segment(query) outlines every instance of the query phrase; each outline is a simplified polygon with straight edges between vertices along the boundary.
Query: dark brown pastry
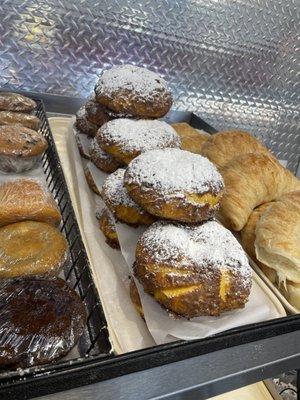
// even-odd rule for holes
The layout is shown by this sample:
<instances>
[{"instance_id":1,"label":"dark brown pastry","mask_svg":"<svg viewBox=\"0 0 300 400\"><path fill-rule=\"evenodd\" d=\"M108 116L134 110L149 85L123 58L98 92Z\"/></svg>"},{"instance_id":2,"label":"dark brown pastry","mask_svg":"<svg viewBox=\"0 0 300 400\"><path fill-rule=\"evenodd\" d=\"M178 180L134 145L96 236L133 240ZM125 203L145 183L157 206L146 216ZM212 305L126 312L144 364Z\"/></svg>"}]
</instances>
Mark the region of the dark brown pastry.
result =
<instances>
[{"instance_id":1,"label":"dark brown pastry","mask_svg":"<svg viewBox=\"0 0 300 400\"><path fill-rule=\"evenodd\" d=\"M117 113L128 114L135 117L146 118L159 118L165 115L169 110L172 104L172 94L164 79L157 74L147 69L131 65L120 65L112 68L110 70L104 71L95 87L96 100L101 104Z\"/></svg>"},{"instance_id":2,"label":"dark brown pastry","mask_svg":"<svg viewBox=\"0 0 300 400\"><path fill-rule=\"evenodd\" d=\"M19 124L30 129L32 129L36 131L38 130L40 125L40 121L39 118L34 115L33 115L22 113L7 111L0 111L0 125L12 125Z\"/></svg>"},{"instance_id":3,"label":"dark brown pastry","mask_svg":"<svg viewBox=\"0 0 300 400\"><path fill-rule=\"evenodd\" d=\"M31 99L22 95L17 93L7 92L0 92L0 110L3 111L9 111L22 112L29 113L33 111L36 107L36 102Z\"/></svg>"},{"instance_id":4,"label":"dark brown pastry","mask_svg":"<svg viewBox=\"0 0 300 400\"><path fill-rule=\"evenodd\" d=\"M80 108L76 114L76 116L75 127L81 132L93 137L97 134L98 126L88 120L87 117L84 106Z\"/></svg>"},{"instance_id":5,"label":"dark brown pastry","mask_svg":"<svg viewBox=\"0 0 300 400\"><path fill-rule=\"evenodd\" d=\"M94 139L91 145L90 152L90 159L97 168L104 172L109 173L115 172L118 168L122 167L124 164L116 159L110 154L106 152L99 146L98 142Z\"/></svg>"},{"instance_id":6,"label":"dark brown pastry","mask_svg":"<svg viewBox=\"0 0 300 400\"><path fill-rule=\"evenodd\" d=\"M68 286L66 282L59 278L48 279L36 277L0 280L0 369L26 368L35 365L49 363L67 354L74 346L83 332L86 321L86 311L83 303L75 291Z\"/></svg>"},{"instance_id":7,"label":"dark brown pastry","mask_svg":"<svg viewBox=\"0 0 300 400\"><path fill-rule=\"evenodd\" d=\"M87 183L92 191L98 195L100 195L100 193L94 180L91 172L88 166L85 166L84 168L84 172Z\"/></svg>"},{"instance_id":8,"label":"dark brown pastry","mask_svg":"<svg viewBox=\"0 0 300 400\"><path fill-rule=\"evenodd\" d=\"M47 148L48 144L42 134L33 130L20 125L8 125L4 126L0 126L0 170L7 172L13 172L18 173L32 169L40 159L40 157Z\"/></svg>"},{"instance_id":9,"label":"dark brown pastry","mask_svg":"<svg viewBox=\"0 0 300 400\"><path fill-rule=\"evenodd\" d=\"M100 127L105 123L112 119L112 118L109 114L106 108L99 103L93 98L90 98L85 105L85 108L87 119L91 122L99 127Z\"/></svg>"},{"instance_id":10,"label":"dark brown pastry","mask_svg":"<svg viewBox=\"0 0 300 400\"><path fill-rule=\"evenodd\" d=\"M99 227L106 239L106 243L111 247L115 249L119 249L121 247L120 246L116 230L116 221L114 217L107 207L104 207L97 216L99 223Z\"/></svg>"}]
</instances>

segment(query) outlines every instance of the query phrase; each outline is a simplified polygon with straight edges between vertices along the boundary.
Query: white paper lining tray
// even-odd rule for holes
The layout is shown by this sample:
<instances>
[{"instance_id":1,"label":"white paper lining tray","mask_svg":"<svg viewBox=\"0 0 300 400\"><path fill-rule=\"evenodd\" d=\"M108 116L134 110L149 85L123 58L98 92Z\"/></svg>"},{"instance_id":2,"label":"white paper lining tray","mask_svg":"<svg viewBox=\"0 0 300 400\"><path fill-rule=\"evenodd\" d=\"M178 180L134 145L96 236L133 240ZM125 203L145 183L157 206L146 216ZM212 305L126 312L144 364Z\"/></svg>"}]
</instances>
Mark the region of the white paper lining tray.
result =
<instances>
[{"instance_id":1,"label":"white paper lining tray","mask_svg":"<svg viewBox=\"0 0 300 400\"><path fill-rule=\"evenodd\" d=\"M143 321L137 313L131 302L128 291L128 268L120 252L109 248L106 244L98 226L95 216L95 196L87 186L83 170L82 160L79 154L72 130L71 128L67 138L66 131L71 119L57 118L50 118L50 123L56 142L73 201L77 201L78 209L78 217L85 241L102 301L114 347L118 353L126 352L154 345L154 341ZM260 298L269 308L269 314L263 314L262 319L258 316L256 322L263 320L285 316L284 310L277 298L258 276L254 272L254 293L259 293ZM249 323L254 321L245 319L226 328ZM253 313L257 312L258 304L254 304ZM215 333L223 329L218 329L207 334Z\"/></svg>"}]
</instances>

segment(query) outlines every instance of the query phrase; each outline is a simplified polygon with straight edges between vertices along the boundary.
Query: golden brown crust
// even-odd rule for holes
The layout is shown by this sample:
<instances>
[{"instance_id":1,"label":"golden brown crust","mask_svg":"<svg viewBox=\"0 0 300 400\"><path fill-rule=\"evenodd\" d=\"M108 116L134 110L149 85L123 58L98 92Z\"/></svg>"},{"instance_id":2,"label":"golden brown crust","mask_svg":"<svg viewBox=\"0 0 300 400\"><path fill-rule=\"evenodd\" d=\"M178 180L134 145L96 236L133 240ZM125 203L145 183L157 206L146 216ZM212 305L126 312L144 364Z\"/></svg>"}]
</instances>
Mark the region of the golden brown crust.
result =
<instances>
[{"instance_id":1,"label":"golden brown crust","mask_svg":"<svg viewBox=\"0 0 300 400\"><path fill-rule=\"evenodd\" d=\"M221 205L219 213L219 217L224 224L232 230L239 231L244 227L253 209L261 204L272 201L289 192L300 189L300 181L288 170L281 166L279 162L274 157L270 157L266 154L250 153L236 157L220 170L224 180L226 191L221 200Z\"/></svg>"},{"instance_id":2,"label":"golden brown crust","mask_svg":"<svg viewBox=\"0 0 300 400\"><path fill-rule=\"evenodd\" d=\"M57 205L48 189L38 181L34 179L24 179L10 180L0 185L0 226L11 224L18 221L29 220L44 222L57 226L61 220L61 215Z\"/></svg>"},{"instance_id":3,"label":"golden brown crust","mask_svg":"<svg viewBox=\"0 0 300 400\"><path fill-rule=\"evenodd\" d=\"M108 114L108 110L94 99L92 98L93 99L89 99L85 105L85 109L87 118L90 122L100 127L105 123L112 119L112 117Z\"/></svg>"},{"instance_id":4,"label":"golden brown crust","mask_svg":"<svg viewBox=\"0 0 300 400\"><path fill-rule=\"evenodd\" d=\"M74 124L77 129L83 133L87 134L89 136L93 137L97 134L98 126L88 120L85 110L84 106L80 108L76 114L76 119L75 124Z\"/></svg>"},{"instance_id":5,"label":"golden brown crust","mask_svg":"<svg viewBox=\"0 0 300 400\"><path fill-rule=\"evenodd\" d=\"M175 123L171 126L176 130L177 134L181 137L181 149L189 151L197 154L201 154L201 150L203 145L208 139L210 136L208 133L202 132L201 133L197 130L193 128L187 123L183 122L184 123Z\"/></svg>"},{"instance_id":6,"label":"golden brown crust","mask_svg":"<svg viewBox=\"0 0 300 400\"><path fill-rule=\"evenodd\" d=\"M100 196L100 193L95 183L91 173L88 167L87 166L84 168L84 172L86 180L91 190L95 193Z\"/></svg>"},{"instance_id":7,"label":"golden brown crust","mask_svg":"<svg viewBox=\"0 0 300 400\"><path fill-rule=\"evenodd\" d=\"M115 249L119 249L121 247L120 246L116 230L115 225L114 217L113 216L107 208L105 207L100 214L99 219L99 227L106 239L106 243L111 247Z\"/></svg>"},{"instance_id":8,"label":"golden brown crust","mask_svg":"<svg viewBox=\"0 0 300 400\"><path fill-rule=\"evenodd\" d=\"M7 92L0 92L0 110L3 111L7 111L24 112L29 113L33 111L36 107L36 102L31 99L22 95L17 93Z\"/></svg>"},{"instance_id":9,"label":"golden brown crust","mask_svg":"<svg viewBox=\"0 0 300 400\"><path fill-rule=\"evenodd\" d=\"M50 225L45 223L30 221L25 221L8 225L0 228L0 279L31 275L48 275L50 276L57 275L65 262L67 254L67 243L63 235L57 229Z\"/></svg>"},{"instance_id":10,"label":"golden brown crust","mask_svg":"<svg viewBox=\"0 0 300 400\"><path fill-rule=\"evenodd\" d=\"M222 131L212 135L210 137L203 145L201 150L201 154L207 157L215 164L220 167L224 166L234 158L240 155L250 153L259 153L271 155L268 149L264 146L253 136L246 132L237 130L229 130L227 131Z\"/></svg>"},{"instance_id":11,"label":"golden brown crust","mask_svg":"<svg viewBox=\"0 0 300 400\"><path fill-rule=\"evenodd\" d=\"M0 111L0 125L12 125L19 124L23 126L36 131L38 130L40 125L40 121L39 118L34 115L27 114L23 113L19 113L10 111Z\"/></svg>"},{"instance_id":12,"label":"golden brown crust","mask_svg":"<svg viewBox=\"0 0 300 400\"><path fill-rule=\"evenodd\" d=\"M94 139L92 143L91 149L90 152L90 158L94 165L102 171L107 173L111 173L116 171L116 170L124 165L123 163L117 160L111 155L110 154L105 152L98 144L96 140Z\"/></svg>"},{"instance_id":13,"label":"golden brown crust","mask_svg":"<svg viewBox=\"0 0 300 400\"><path fill-rule=\"evenodd\" d=\"M133 278L131 278L130 281L130 296L131 300L140 316L144 319L144 314L142 305L138 290Z\"/></svg>"}]
</instances>

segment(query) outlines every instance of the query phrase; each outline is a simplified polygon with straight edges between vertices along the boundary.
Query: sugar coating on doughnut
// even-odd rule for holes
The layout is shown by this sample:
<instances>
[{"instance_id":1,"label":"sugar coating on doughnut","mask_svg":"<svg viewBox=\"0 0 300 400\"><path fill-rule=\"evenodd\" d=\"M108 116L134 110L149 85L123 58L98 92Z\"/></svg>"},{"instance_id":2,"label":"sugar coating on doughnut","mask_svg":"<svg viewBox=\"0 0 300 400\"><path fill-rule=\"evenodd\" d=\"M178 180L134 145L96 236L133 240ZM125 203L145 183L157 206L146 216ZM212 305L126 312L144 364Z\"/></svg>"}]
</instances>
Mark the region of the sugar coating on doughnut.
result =
<instances>
[{"instance_id":1,"label":"sugar coating on doughnut","mask_svg":"<svg viewBox=\"0 0 300 400\"><path fill-rule=\"evenodd\" d=\"M181 140L175 129L165 122L157 120L134 120L123 118L110 121L103 125L99 130L99 134L102 140L108 144L112 143L121 147L125 151L139 151L144 152L151 149L157 148L176 147L180 147L181 143Z\"/></svg>"},{"instance_id":2,"label":"sugar coating on doughnut","mask_svg":"<svg viewBox=\"0 0 300 400\"><path fill-rule=\"evenodd\" d=\"M166 81L157 74L145 68L129 65L120 65L103 72L96 86L97 95L99 96L103 94L110 96L122 89L122 90L126 89L135 92L136 94L145 98L152 98L157 92L164 91L170 92Z\"/></svg>"},{"instance_id":3,"label":"sugar coating on doughnut","mask_svg":"<svg viewBox=\"0 0 300 400\"><path fill-rule=\"evenodd\" d=\"M129 195L127 190L124 185L124 177L125 169L120 168L116 171L108 176L103 184L102 191L104 198L108 198L111 205L116 206L121 205L131 207L136 209L143 213L146 212L142 208L133 201Z\"/></svg>"},{"instance_id":4,"label":"sugar coating on doughnut","mask_svg":"<svg viewBox=\"0 0 300 400\"><path fill-rule=\"evenodd\" d=\"M139 241L142 245L150 254L157 263L166 263L171 265L175 268L189 268L192 266L198 269L201 269L209 267L213 269L228 268L233 272L238 272L242 279L243 284L248 288L251 284L251 269L244 251L231 232L217 222L213 220L199 225L186 225L176 224L160 221L153 224L144 232Z\"/></svg>"},{"instance_id":5,"label":"sugar coating on doughnut","mask_svg":"<svg viewBox=\"0 0 300 400\"><path fill-rule=\"evenodd\" d=\"M181 192L188 193L204 193L210 191L217 193L224 188L223 178L215 166L206 158L200 155L179 149L168 148L166 149L157 149L148 151L138 156L130 163L126 171L125 182L129 184L134 184L141 185L146 191L146 187L156 190L161 194L167 196L175 195L177 197Z\"/></svg>"},{"instance_id":6,"label":"sugar coating on doughnut","mask_svg":"<svg viewBox=\"0 0 300 400\"><path fill-rule=\"evenodd\" d=\"M95 139L93 139L91 143L90 150L90 155L91 159L96 166L97 164L98 159L100 161L116 162L114 158L108 153L103 150Z\"/></svg>"}]
</instances>

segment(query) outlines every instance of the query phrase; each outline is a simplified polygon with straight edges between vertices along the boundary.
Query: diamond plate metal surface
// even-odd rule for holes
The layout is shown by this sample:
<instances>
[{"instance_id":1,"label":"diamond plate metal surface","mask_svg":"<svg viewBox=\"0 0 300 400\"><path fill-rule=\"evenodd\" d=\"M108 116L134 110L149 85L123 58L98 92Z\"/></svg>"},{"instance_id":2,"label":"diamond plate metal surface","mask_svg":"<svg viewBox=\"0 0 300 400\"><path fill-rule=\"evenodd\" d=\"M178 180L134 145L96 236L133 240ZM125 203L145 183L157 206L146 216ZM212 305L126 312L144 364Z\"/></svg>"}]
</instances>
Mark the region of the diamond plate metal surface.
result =
<instances>
[{"instance_id":1,"label":"diamond plate metal surface","mask_svg":"<svg viewBox=\"0 0 300 400\"><path fill-rule=\"evenodd\" d=\"M300 144L299 115L299 96L300 90L297 75L299 68L299 39L300 13L299 0L232 0L151 0L145 1L123 0L39 0L0 0L0 86L72 96L86 97L92 90L101 70L114 64L133 63L158 71L169 81L174 91L175 108L195 111L218 129L237 127L246 129L260 138L282 159L287 160L289 169L296 171L299 160Z\"/></svg>"}]
</instances>

